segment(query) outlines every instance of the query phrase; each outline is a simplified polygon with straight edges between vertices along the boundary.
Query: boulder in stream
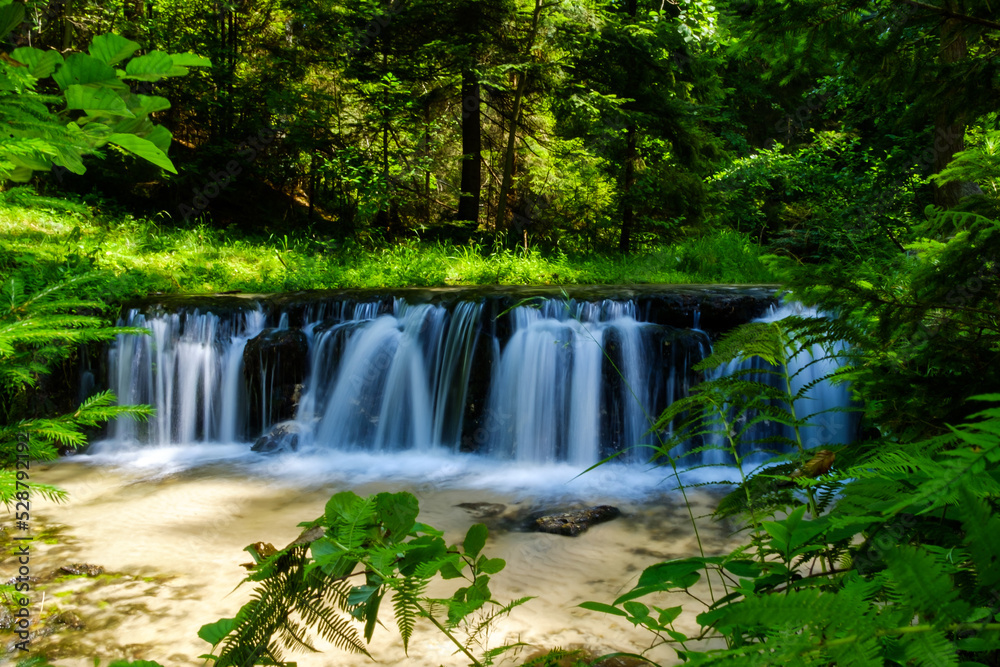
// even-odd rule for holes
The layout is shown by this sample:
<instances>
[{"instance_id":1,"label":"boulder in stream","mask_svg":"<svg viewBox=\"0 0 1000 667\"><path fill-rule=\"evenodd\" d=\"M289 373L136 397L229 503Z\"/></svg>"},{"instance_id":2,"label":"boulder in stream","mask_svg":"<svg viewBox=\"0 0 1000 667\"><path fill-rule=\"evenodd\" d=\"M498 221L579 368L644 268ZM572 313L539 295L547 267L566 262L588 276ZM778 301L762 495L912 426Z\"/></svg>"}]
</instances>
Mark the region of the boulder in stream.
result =
<instances>
[{"instance_id":1,"label":"boulder in stream","mask_svg":"<svg viewBox=\"0 0 1000 667\"><path fill-rule=\"evenodd\" d=\"M576 536L584 532L591 526L608 521L621 516L621 512L618 508L607 505L602 505L589 508L561 513L541 516L535 520L534 527L535 531L570 536Z\"/></svg>"},{"instance_id":2,"label":"boulder in stream","mask_svg":"<svg viewBox=\"0 0 1000 667\"><path fill-rule=\"evenodd\" d=\"M297 450L301 433L301 426L295 421L286 421L273 425L269 431L257 439L251 449L252 451L266 453L277 453Z\"/></svg>"}]
</instances>

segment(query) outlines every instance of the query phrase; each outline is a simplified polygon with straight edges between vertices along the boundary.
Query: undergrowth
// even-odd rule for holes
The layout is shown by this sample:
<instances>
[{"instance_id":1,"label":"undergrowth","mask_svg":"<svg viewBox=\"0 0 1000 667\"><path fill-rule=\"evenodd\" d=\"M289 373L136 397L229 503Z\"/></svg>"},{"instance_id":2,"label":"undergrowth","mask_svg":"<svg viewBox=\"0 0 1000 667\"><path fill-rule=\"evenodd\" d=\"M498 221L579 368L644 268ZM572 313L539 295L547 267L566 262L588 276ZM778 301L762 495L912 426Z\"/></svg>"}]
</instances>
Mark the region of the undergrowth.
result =
<instances>
[{"instance_id":1,"label":"undergrowth","mask_svg":"<svg viewBox=\"0 0 1000 667\"><path fill-rule=\"evenodd\" d=\"M232 228L223 230L204 225L178 227L169 219L142 219L126 214L109 214L73 201L41 197L22 187L0 194L0 278L18 277L30 289L83 273L104 272L109 279L102 289L101 298L112 301L153 292L182 293L237 291L266 292L311 289L460 285L688 283L774 283L774 277L759 259L759 249L744 236L732 231L718 231L677 245L634 256L545 254L532 250L495 249L476 242L464 245L414 240L385 244L324 237L317 233L260 237L247 236Z\"/></svg>"}]
</instances>

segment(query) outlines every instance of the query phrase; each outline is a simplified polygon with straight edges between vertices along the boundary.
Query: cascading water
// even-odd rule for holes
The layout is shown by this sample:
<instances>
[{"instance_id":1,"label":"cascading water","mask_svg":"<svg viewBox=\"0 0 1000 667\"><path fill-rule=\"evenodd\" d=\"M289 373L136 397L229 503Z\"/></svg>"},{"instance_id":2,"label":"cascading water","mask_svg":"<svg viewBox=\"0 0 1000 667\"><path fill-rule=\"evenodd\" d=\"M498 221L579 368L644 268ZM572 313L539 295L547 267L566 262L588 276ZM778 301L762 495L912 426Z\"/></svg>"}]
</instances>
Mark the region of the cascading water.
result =
<instances>
[{"instance_id":1,"label":"cascading water","mask_svg":"<svg viewBox=\"0 0 1000 667\"><path fill-rule=\"evenodd\" d=\"M697 353L664 363L662 347L669 347L678 329L636 320L634 303L613 301L573 304L549 301L538 308L519 307L513 310L513 333L499 357L499 368L493 379L487 413L492 421L487 447L494 456L526 462L564 461L587 466L619 450L629 450L623 460L643 460L643 447L655 444L655 435L648 433L654 419L687 383L677 380L710 349L707 335L688 332Z\"/></svg>"},{"instance_id":2,"label":"cascading water","mask_svg":"<svg viewBox=\"0 0 1000 667\"><path fill-rule=\"evenodd\" d=\"M711 350L710 334L695 327L718 316L698 302L666 317L660 304L633 298L539 299L529 305L481 297L432 303L382 297L314 301L305 305L264 308L256 302L216 313L204 306L173 311L130 312L121 323L149 329L151 336L120 336L109 352L109 383L123 403L151 403L158 413L148 426L119 420L94 450L116 451L159 446L215 446L251 442L268 433L293 434L297 456L350 456L354 452L388 452L453 457L462 452L477 452L489 460L531 465L561 463L582 467L623 450L622 461L645 461L658 436L649 428L666 405L687 393L703 377L691 368ZM821 386L813 391L820 405L846 405L846 397ZM823 428L847 430L831 421Z\"/></svg>"},{"instance_id":3,"label":"cascading water","mask_svg":"<svg viewBox=\"0 0 1000 667\"><path fill-rule=\"evenodd\" d=\"M359 308L353 319L313 327L312 361L303 401L295 417L307 434L306 446L389 451L443 447L458 451L462 412L481 304L461 302L452 312L441 306L425 304L411 305L397 299L392 312L375 317L376 307Z\"/></svg>"},{"instance_id":4,"label":"cascading water","mask_svg":"<svg viewBox=\"0 0 1000 667\"><path fill-rule=\"evenodd\" d=\"M258 310L243 311L231 319L197 311L187 313L145 314L132 309L120 324L127 326L145 328L151 333L147 336L119 335L109 351L109 381L121 404L152 404L157 412L147 425L127 420L116 420L110 424L109 441L131 446L144 444L166 445L178 442L234 441L245 437L246 400L242 353L247 341L259 333L264 325L264 313Z\"/></svg>"},{"instance_id":5,"label":"cascading water","mask_svg":"<svg viewBox=\"0 0 1000 667\"><path fill-rule=\"evenodd\" d=\"M783 409L794 413L796 418L805 421L806 425L799 427L797 436L792 427L768 420L752 425L741 435L740 456L749 455L749 463L765 461L770 457L767 453L783 448L769 443L778 435L793 443L797 437L805 449L812 449L825 445L843 444L852 440L857 420L852 405L849 387L846 383L833 384L830 379L840 366L838 360L845 351L844 343L835 343L828 348L818 345L803 349L791 357L788 364L789 386L785 386L783 376L775 373L781 370L756 357L743 361L732 361L714 370L713 378L737 375L745 379L766 384L799 397L792 406L781 404ZM732 460L724 434L716 433L700 444L704 447L697 462L712 465L724 465ZM769 306L765 313L752 321L766 323L779 321L791 316L811 318L823 316L817 310L794 303ZM752 421L757 414L749 411L735 419ZM684 453L674 450L674 456Z\"/></svg>"}]
</instances>

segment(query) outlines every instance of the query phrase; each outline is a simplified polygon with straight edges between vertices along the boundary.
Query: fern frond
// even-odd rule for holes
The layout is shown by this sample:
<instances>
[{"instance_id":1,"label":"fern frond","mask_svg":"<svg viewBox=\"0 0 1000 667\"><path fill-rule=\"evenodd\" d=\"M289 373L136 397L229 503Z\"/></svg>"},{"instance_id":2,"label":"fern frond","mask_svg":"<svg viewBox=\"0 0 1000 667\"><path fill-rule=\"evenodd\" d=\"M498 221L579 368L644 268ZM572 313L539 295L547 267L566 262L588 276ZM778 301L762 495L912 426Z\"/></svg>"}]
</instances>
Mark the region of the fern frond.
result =
<instances>
[{"instance_id":1,"label":"fern frond","mask_svg":"<svg viewBox=\"0 0 1000 667\"><path fill-rule=\"evenodd\" d=\"M933 617L950 612L949 605L956 600L958 593L945 567L924 550L909 546L900 546L887 554L888 569L886 573L892 587L902 598L908 600L915 611L924 617Z\"/></svg>"},{"instance_id":2,"label":"fern frond","mask_svg":"<svg viewBox=\"0 0 1000 667\"><path fill-rule=\"evenodd\" d=\"M0 469L0 503L8 506L15 500L18 490L16 472L8 469ZM68 495L66 491L53 486L32 481L30 486L33 499L40 497L53 502L62 502L68 499Z\"/></svg>"},{"instance_id":3,"label":"fern frond","mask_svg":"<svg viewBox=\"0 0 1000 667\"><path fill-rule=\"evenodd\" d=\"M408 651L408 644L414 628L417 616L422 615L423 611L419 603L429 582L428 579L413 576L400 578L393 586L393 607L395 614L396 622L403 640L404 652Z\"/></svg>"},{"instance_id":4,"label":"fern frond","mask_svg":"<svg viewBox=\"0 0 1000 667\"><path fill-rule=\"evenodd\" d=\"M478 619L477 623L469 630L466 646L471 647L474 643L479 642L481 637L486 630L490 628L497 619L508 615L516 608L535 598L532 596L527 596L516 599L506 604L495 603L496 607Z\"/></svg>"},{"instance_id":5,"label":"fern frond","mask_svg":"<svg viewBox=\"0 0 1000 667\"><path fill-rule=\"evenodd\" d=\"M368 497L361 502L349 506L346 514L342 515L342 523L338 526L337 537L338 542L348 550L356 549L364 543L369 529L374 524L375 512L375 502L374 497Z\"/></svg>"},{"instance_id":6,"label":"fern frond","mask_svg":"<svg viewBox=\"0 0 1000 667\"><path fill-rule=\"evenodd\" d=\"M956 667L959 663L958 656L955 646L942 630L931 630L923 632L909 633L901 635L899 640L903 647L905 656L908 660L907 664L912 664L924 667Z\"/></svg>"}]
</instances>

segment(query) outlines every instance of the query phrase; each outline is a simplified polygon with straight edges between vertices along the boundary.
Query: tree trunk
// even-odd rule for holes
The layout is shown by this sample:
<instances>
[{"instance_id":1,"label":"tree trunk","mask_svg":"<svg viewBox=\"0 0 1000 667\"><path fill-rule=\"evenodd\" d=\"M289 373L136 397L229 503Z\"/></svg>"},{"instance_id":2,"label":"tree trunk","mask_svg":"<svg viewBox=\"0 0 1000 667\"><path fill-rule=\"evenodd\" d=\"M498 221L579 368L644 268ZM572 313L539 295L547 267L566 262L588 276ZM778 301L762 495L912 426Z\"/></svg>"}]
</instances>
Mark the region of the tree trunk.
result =
<instances>
[{"instance_id":1,"label":"tree trunk","mask_svg":"<svg viewBox=\"0 0 1000 667\"><path fill-rule=\"evenodd\" d=\"M429 225L431 221L431 204L432 200L431 189L431 181L432 173L430 168L426 168L424 176L424 197L423 216L425 225ZM424 134L423 141L425 154L429 165L432 157L430 128L432 118L430 102L425 107L424 130ZM478 199L477 197L476 207L478 210Z\"/></svg>"},{"instance_id":2,"label":"tree trunk","mask_svg":"<svg viewBox=\"0 0 1000 667\"><path fill-rule=\"evenodd\" d=\"M945 97L935 119L934 152L934 173L938 173L950 163L956 153L964 150L964 137L966 121L966 115L957 99L957 91L952 90ZM962 30L962 23L957 19L947 19L941 29L940 59L946 71L953 65L965 59L967 55L967 42ZM934 187L935 204L944 208L951 208L957 205L962 195L963 182L956 181ZM949 10L958 11L955 1L951 0L947 5ZM956 81L955 76L948 80Z\"/></svg>"},{"instance_id":3,"label":"tree trunk","mask_svg":"<svg viewBox=\"0 0 1000 667\"><path fill-rule=\"evenodd\" d=\"M527 85L528 75L527 71L518 71L514 103L511 115L506 145L498 204L496 223L496 230L506 229L507 201L511 191L514 166L517 127L519 123L520 112L524 94ZM532 17L532 22L526 46L526 50L530 61L539 25L544 0L535 0L535 5Z\"/></svg>"},{"instance_id":4,"label":"tree trunk","mask_svg":"<svg viewBox=\"0 0 1000 667\"><path fill-rule=\"evenodd\" d=\"M72 22L72 18L74 9L72 0L67 0L63 6L61 18L63 32L61 42L61 50L66 51L74 46L74 42L75 30Z\"/></svg>"},{"instance_id":5,"label":"tree trunk","mask_svg":"<svg viewBox=\"0 0 1000 667\"><path fill-rule=\"evenodd\" d=\"M481 128L480 97L480 85L473 71L467 68L463 73L461 93L462 97L462 159L460 196L457 220L478 223L482 183L481 168L482 135Z\"/></svg>"},{"instance_id":6,"label":"tree trunk","mask_svg":"<svg viewBox=\"0 0 1000 667\"><path fill-rule=\"evenodd\" d=\"M630 122L627 127L626 134L626 154L621 191L622 209L622 222L619 246L619 251L623 254L630 254L632 245L631 240L634 223L634 211L631 200L633 187L635 179L635 167L637 140L637 130L635 122ZM637 13L637 0L628 0L626 4L626 11L633 23ZM629 68L627 78L626 90L632 90L634 86L632 73L633 69Z\"/></svg>"},{"instance_id":7,"label":"tree trunk","mask_svg":"<svg viewBox=\"0 0 1000 667\"><path fill-rule=\"evenodd\" d=\"M637 132L635 124L631 124L627 127L626 140L626 155L624 169L622 189L622 221L619 250L623 254L629 254L631 250L631 238L634 222L634 212L631 201L632 191L635 179L636 139Z\"/></svg>"}]
</instances>

